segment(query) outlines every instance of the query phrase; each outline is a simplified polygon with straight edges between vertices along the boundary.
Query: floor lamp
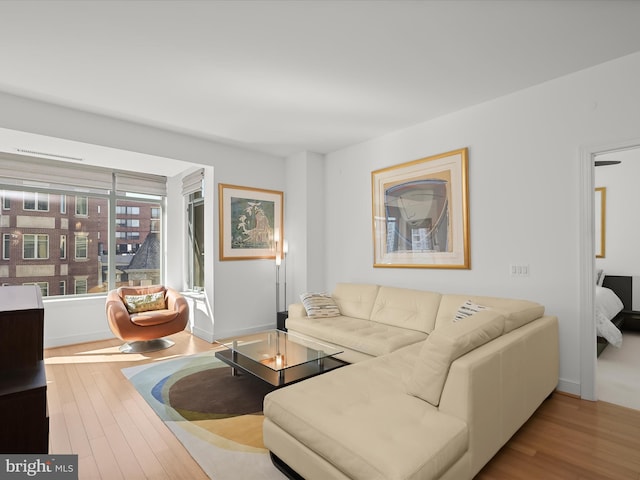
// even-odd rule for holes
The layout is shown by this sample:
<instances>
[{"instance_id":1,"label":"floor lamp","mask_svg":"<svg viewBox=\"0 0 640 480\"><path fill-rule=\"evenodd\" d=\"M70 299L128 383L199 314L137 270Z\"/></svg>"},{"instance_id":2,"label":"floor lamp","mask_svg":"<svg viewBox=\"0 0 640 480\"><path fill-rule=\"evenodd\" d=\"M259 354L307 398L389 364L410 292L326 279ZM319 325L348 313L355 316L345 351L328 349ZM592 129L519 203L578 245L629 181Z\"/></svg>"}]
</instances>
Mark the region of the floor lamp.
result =
<instances>
[{"instance_id":1,"label":"floor lamp","mask_svg":"<svg viewBox=\"0 0 640 480\"><path fill-rule=\"evenodd\" d=\"M284 277L284 308L287 309L286 297L287 299L287 286L286 263L286 257L288 250L288 243L285 239L283 242L282 255L279 248L278 242L276 240L276 254L275 258L276 272L276 311L279 312L281 311L280 306L280 267L284 259L284 265L283 269Z\"/></svg>"}]
</instances>

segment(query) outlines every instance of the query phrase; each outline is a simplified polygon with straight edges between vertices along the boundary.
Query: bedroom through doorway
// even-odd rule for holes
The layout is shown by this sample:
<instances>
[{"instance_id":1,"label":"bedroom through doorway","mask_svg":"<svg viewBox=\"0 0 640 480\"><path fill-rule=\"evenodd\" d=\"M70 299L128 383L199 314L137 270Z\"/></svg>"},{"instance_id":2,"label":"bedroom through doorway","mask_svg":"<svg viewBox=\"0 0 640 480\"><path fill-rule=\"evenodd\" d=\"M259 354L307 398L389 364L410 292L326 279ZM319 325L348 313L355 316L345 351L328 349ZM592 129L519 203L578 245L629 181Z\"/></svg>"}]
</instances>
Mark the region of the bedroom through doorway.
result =
<instances>
[{"instance_id":1,"label":"bedroom through doorway","mask_svg":"<svg viewBox=\"0 0 640 480\"><path fill-rule=\"evenodd\" d=\"M598 353L595 370L595 393L598 400L640 410L640 250L636 248L637 239L640 235L640 224L630 221L629 212L638 211L640 200L635 193L640 175L640 146L631 148L594 154L594 187L595 265L596 293L594 299L596 330L598 337Z\"/></svg>"}]
</instances>

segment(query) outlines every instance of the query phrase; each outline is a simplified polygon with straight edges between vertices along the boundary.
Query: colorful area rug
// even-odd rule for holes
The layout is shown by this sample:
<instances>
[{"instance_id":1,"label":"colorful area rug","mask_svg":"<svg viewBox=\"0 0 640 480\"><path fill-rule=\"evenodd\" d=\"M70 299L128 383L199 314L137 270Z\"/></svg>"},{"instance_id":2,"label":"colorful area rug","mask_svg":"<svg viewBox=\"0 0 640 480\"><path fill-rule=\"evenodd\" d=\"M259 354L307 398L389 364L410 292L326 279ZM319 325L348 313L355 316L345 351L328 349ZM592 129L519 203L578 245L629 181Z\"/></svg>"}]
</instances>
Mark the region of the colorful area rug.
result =
<instances>
[{"instance_id":1,"label":"colorful area rug","mask_svg":"<svg viewBox=\"0 0 640 480\"><path fill-rule=\"evenodd\" d=\"M217 480L257 479L280 480L285 478L273 465L262 441L262 404L264 396L274 388L250 375L231 376L231 369L209 352L165 361L122 369L123 373L181 442L210 478Z\"/></svg>"}]
</instances>

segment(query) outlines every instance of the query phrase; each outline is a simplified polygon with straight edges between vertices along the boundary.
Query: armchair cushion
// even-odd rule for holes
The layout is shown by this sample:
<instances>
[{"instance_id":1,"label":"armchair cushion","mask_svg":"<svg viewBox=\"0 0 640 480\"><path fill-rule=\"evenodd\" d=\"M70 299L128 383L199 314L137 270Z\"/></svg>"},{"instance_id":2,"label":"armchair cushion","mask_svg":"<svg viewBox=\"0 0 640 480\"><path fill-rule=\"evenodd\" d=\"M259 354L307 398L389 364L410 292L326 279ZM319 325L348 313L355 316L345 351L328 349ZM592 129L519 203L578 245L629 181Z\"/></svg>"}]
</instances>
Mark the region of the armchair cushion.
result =
<instances>
[{"instance_id":1,"label":"armchair cushion","mask_svg":"<svg viewBox=\"0 0 640 480\"><path fill-rule=\"evenodd\" d=\"M152 310L131 315L131 322L140 326L148 326L164 324L177 318L180 312L176 310L169 310L163 309L161 310Z\"/></svg>"}]
</instances>

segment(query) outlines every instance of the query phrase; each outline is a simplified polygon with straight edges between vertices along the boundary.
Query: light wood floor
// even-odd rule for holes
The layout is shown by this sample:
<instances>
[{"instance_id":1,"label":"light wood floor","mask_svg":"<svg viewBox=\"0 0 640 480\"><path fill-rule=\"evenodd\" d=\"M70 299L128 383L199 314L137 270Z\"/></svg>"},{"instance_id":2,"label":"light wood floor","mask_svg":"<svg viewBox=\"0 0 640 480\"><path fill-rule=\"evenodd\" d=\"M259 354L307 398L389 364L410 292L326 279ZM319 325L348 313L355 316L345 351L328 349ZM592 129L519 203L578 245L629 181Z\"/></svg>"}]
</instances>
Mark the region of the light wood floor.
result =
<instances>
[{"instance_id":1,"label":"light wood floor","mask_svg":"<svg viewBox=\"0 0 640 480\"><path fill-rule=\"evenodd\" d=\"M50 422L50 454L79 454L79 479L131 480L146 479L184 479L195 480L208 478L175 437L119 371L126 367L209 350L213 346L185 332L171 337L177 343L173 348L145 355L125 355L118 352L119 340L110 340L45 350ZM627 479L640 480L640 412L602 402L591 402L556 393L544 403L534 415L480 473L476 478L480 480L508 480Z\"/></svg>"}]
</instances>

